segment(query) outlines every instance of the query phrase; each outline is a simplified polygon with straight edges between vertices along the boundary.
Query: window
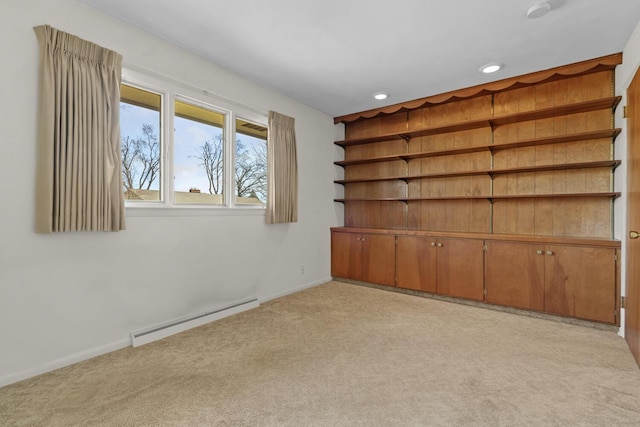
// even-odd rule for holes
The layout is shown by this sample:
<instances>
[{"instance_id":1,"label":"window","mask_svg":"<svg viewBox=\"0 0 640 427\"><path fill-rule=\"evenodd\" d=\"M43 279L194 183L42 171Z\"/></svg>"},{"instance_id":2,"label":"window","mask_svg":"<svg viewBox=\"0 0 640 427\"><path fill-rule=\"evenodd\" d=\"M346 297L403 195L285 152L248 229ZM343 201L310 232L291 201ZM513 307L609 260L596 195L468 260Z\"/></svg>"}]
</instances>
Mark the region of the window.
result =
<instances>
[{"instance_id":1,"label":"window","mask_svg":"<svg viewBox=\"0 0 640 427\"><path fill-rule=\"evenodd\" d=\"M121 85L120 115L121 137L121 148L123 179L123 184L126 200L160 200L160 141L159 137L161 121L161 95L127 85Z\"/></svg>"},{"instance_id":2,"label":"window","mask_svg":"<svg viewBox=\"0 0 640 427\"><path fill-rule=\"evenodd\" d=\"M267 119L265 115L219 100L197 91L175 84L124 72L120 108L123 182L127 207L180 207L184 208L225 207L264 208L266 200L267 176ZM126 74L136 77L127 79Z\"/></svg>"},{"instance_id":3,"label":"window","mask_svg":"<svg viewBox=\"0 0 640 427\"><path fill-rule=\"evenodd\" d=\"M216 112L199 106L180 101L175 101L174 134L174 148L173 152L174 166L174 195L176 204L209 204L220 205L224 204L224 158L225 114Z\"/></svg>"},{"instance_id":4,"label":"window","mask_svg":"<svg viewBox=\"0 0 640 427\"><path fill-rule=\"evenodd\" d=\"M236 204L263 204L266 202L267 180L267 127L253 123L240 119L236 119L235 123L236 135L235 148L236 146L235 159L235 190Z\"/></svg>"}]
</instances>

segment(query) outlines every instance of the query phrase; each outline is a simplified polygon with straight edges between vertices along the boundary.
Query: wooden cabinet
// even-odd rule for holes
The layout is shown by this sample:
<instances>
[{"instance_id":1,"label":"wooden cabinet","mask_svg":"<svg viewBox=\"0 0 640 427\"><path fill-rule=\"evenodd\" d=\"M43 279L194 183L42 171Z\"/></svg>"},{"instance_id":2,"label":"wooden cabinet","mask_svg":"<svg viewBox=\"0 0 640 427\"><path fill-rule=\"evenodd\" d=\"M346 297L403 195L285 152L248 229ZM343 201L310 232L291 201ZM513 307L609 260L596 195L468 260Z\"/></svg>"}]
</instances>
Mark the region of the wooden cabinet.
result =
<instances>
[{"instance_id":1,"label":"wooden cabinet","mask_svg":"<svg viewBox=\"0 0 640 427\"><path fill-rule=\"evenodd\" d=\"M545 312L574 317L615 324L616 318L616 251L610 248L585 247L557 245L547 245L545 249Z\"/></svg>"},{"instance_id":2,"label":"wooden cabinet","mask_svg":"<svg viewBox=\"0 0 640 427\"><path fill-rule=\"evenodd\" d=\"M333 232L331 242L332 247L331 256L331 262L332 276L378 284L395 286L395 236L391 235L378 234Z\"/></svg>"},{"instance_id":3,"label":"wooden cabinet","mask_svg":"<svg viewBox=\"0 0 640 427\"><path fill-rule=\"evenodd\" d=\"M431 236L397 236L397 287L429 292L475 300L483 300L484 283L483 278L483 240L450 238Z\"/></svg>"},{"instance_id":4,"label":"wooden cabinet","mask_svg":"<svg viewBox=\"0 0 640 427\"><path fill-rule=\"evenodd\" d=\"M467 299L484 300L484 282L483 278L484 262L483 244L482 240L464 239L455 239L439 238L436 243L438 260L437 278L438 282L438 293Z\"/></svg>"},{"instance_id":5,"label":"wooden cabinet","mask_svg":"<svg viewBox=\"0 0 640 427\"><path fill-rule=\"evenodd\" d=\"M487 302L561 315L614 324L617 320L616 289L617 249L608 247L596 247L498 241L488 241L487 245L486 260L486 276Z\"/></svg>"},{"instance_id":6,"label":"wooden cabinet","mask_svg":"<svg viewBox=\"0 0 640 427\"><path fill-rule=\"evenodd\" d=\"M544 311L544 259L543 254L544 246L537 246L527 243L495 241L488 241L486 255L486 302L525 309Z\"/></svg>"},{"instance_id":7,"label":"wooden cabinet","mask_svg":"<svg viewBox=\"0 0 640 427\"><path fill-rule=\"evenodd\" d=\"M385 231L342 228L333 228L332 233L332 275L336 277L455 297L611 324L618 324L618 311L619 243L594 239L537 238L530 241L522 237L509 236L512 240L487 234L475 238L459 237L460 232L439 234L398 231L391 233Z\"/></svg>"},{"instance_id":8,"label":"wooden cabinet","mask_svg":"<svg viewBox=\"0 0 640 427\"><path fill-rule=\"evenodd\" d=\"M430 238L421 236L397 236L397 278L396 287L401 288L433 293L437 293L437 256L434 238Z\"/></svg>"}]
</instances>

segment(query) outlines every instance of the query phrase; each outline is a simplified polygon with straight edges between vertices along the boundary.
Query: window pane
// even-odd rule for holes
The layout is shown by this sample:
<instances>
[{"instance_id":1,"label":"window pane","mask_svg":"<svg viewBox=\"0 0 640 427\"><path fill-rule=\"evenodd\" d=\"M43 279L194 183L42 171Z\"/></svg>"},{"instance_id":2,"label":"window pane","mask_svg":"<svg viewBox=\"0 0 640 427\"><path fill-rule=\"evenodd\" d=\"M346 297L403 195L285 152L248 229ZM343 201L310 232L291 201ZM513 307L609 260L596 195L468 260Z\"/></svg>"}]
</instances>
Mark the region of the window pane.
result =
<instances>
[{"instance_id":1,"label":"window pane","mask_svg":"<svg viewBox=\"0 0 640 427\"><path fill-rule=\"evenodd\" d=\"M175 104L174 137L174 170L175 202L183 204L223 204L224 167L224 129L225 115L197 106L176 100Z\"/></svg>"},{"instance_id":2,"label":"window pane","mask_svg":"<svg viewBox=\"0 0 640 427\"><path fill-rule=\"evenodd\" d=\"M125 199L132 200L160 200L160 115L161 95L122 84L121 89L120 116L122 174Z\"/></svg>"},{"instance_id":3,"label":"window pane","mask_svg":"<svg viewBox=\"0 0 640 427\"><path fill-rule=\"evenodd\" d=\"M264 205L266 201L267 181L267 127L238 119L236 121L236 154L235 177L235 188L236 204Z\"/></svg>"}]
</instances>

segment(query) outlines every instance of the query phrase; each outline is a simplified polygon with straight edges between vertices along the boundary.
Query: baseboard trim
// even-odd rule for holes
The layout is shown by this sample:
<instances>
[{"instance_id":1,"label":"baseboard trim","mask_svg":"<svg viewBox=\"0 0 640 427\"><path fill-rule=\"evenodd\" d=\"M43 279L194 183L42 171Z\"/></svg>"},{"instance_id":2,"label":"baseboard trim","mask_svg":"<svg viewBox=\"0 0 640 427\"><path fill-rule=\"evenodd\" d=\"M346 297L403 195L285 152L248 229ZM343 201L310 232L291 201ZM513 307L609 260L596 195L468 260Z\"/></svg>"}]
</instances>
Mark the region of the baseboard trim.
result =
<instances>
[{"instance_id":1,"label":"baseboard trim","mask_svg":"<svg viewBox=\"0 0 640 427\"><path fill-rule=\"evenodd\" d=\"M130 334L132 347L136 347L165 338L214 321L258 307L259 305L258 299L255 298L250 300L240 302L221 308L174 320L170 322L161 324L142 330L135 331Z\"/></svg>"},{"instance_id":2,"label":"baseboard trim","mask_svg":"<svg viewBox=\"0 0 640 427\"><path fill-rule=\"evenodd\" d=\"M260 303L268 302L268 301L283 297L307 289L323 284L327 283L333 280L331 276L304 284L288 290L272 294L265 296L259 298Z\"/></svg>"},{"instance_id":3,"label":"baseboard trim","mask_svg":"<svg viewBox=\"0 0 640 427\"><path fill-rule=\"evenodd\" d=\"M65 367L96 357L118 350L125 348L130 346L130 339L122 339L105 345L97 347L55 360L49 363L15 373L0 377L0 387L6 386L21 381Z\"/></svg>"}]
</instances>

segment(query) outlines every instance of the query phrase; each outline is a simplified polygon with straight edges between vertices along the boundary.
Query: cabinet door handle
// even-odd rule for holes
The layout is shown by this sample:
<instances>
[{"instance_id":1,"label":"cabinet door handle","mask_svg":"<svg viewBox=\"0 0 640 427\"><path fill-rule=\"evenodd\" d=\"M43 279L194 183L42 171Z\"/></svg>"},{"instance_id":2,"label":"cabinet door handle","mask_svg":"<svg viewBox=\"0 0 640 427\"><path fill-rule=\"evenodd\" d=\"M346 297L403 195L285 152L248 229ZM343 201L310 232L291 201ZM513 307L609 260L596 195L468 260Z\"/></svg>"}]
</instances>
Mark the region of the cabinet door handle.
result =
<instances>
[{"instance_id":1,"label":"cabinet door handle","mask_svg":"<svg viewBox=\"0 0 640 427\"><path fill-rule=\"evenodd\" d=\"M436 244L435 242L431 242L430 244L433 248L434 246L435 248Z\"/></svg>"},{"instance_id":2,"label":"cabinet door handle","mask_svg":"<svg viewBox=\"0 0 640 427\"><path fill-rule=\"evenodd\" d=\"M536 251L537 255L543 255L544 252L542 250L538 250Z\"/></svg>"},{"instance_id":3,"label":"cabinet door handle","mask_svg":"<svg viewBox=\"0 0 640 427\"><path fill-rule=\"evenodd\" d=\"M629 234L629 238L632 239L638 239L640 237L640 233L639 233L636 231L630 231Z\"/></svg>"},{"instance_id":4,"label":"cabinet door handle","mask_svg":"<svg viewBox=\"0 0 640 427\"><path fill-rule=\"evenodd\" d=\"M546 255L550 255L550 256L554 255L554 252L550 250L547 250L546 253Z\"/></svg>"},{"instance_id":5,"label":"cabinet door handle","mask_svg":"<svg viewBox=\"0 0 640 427\"><path fill-rule=\"evenodd\" d=\"M438 247L443 247L443 244L439 242L437 244Z\"/></svg>"},{"instance_id":6,"label":"cabinet door handle","mask_svg":"<svg viewBox=\"0 0 640 427\"><path fill-rule=\"evenodd\" d=\"M366 241L366 238L363 237L361 240L362 242Z\"/></svg>"}]
</instances>

